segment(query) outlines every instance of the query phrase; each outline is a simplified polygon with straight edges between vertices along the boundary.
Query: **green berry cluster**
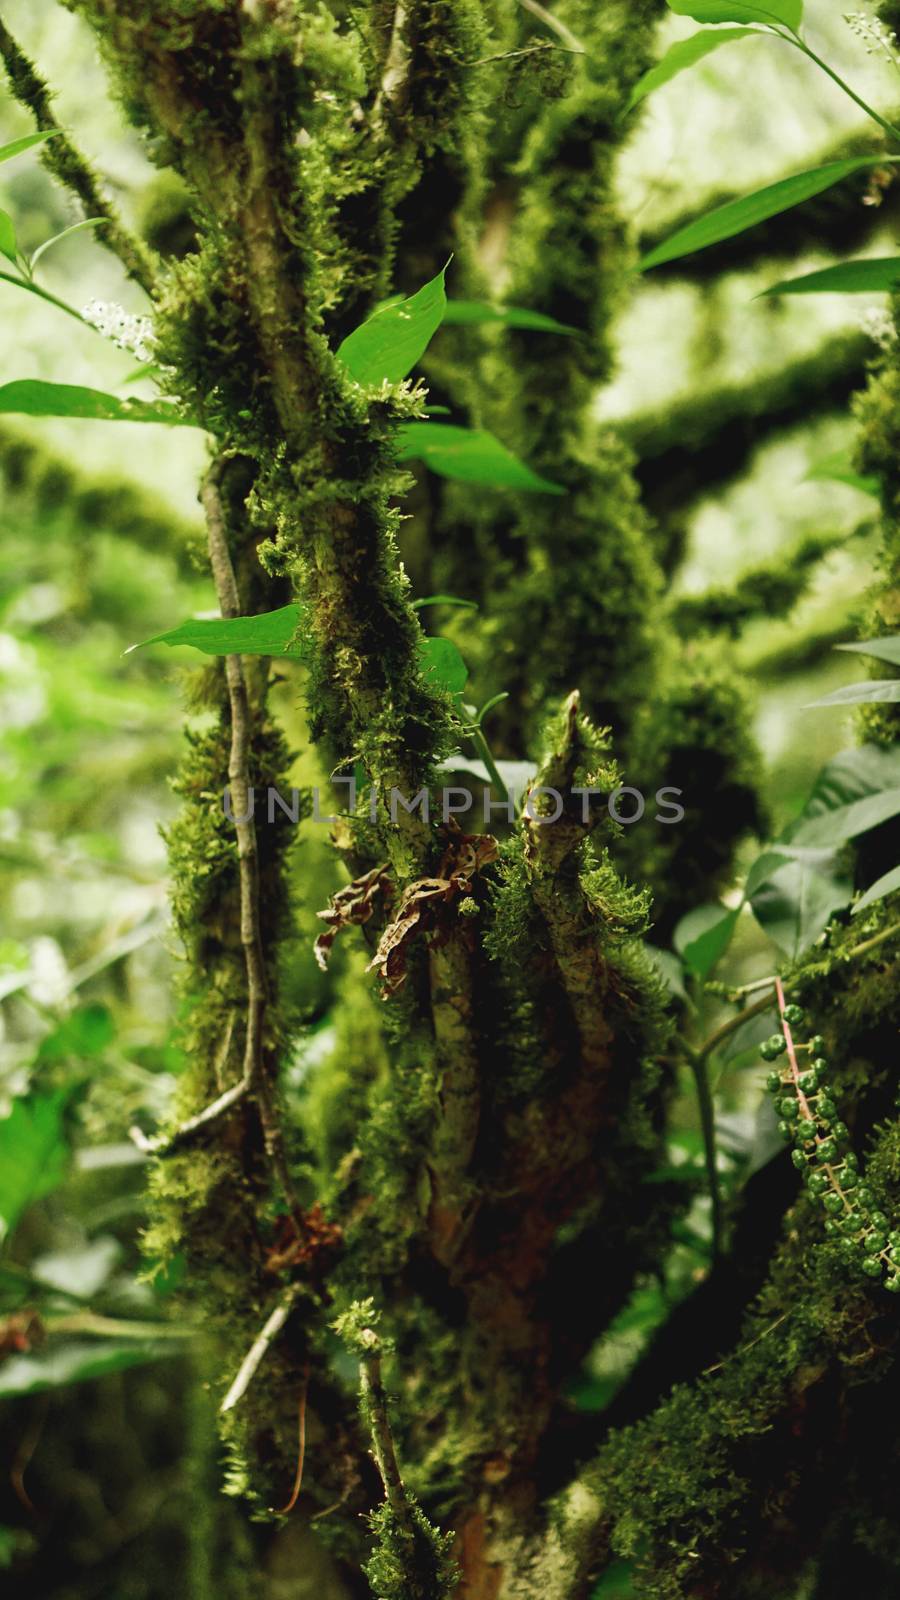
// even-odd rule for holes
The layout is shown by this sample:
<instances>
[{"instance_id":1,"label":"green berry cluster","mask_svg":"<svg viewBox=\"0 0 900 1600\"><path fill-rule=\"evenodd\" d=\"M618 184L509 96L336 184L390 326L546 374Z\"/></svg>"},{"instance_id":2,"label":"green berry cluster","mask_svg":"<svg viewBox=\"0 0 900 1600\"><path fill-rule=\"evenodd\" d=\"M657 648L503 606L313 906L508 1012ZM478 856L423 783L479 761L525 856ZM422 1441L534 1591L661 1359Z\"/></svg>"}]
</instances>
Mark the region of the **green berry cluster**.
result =
<instances>
[{"instance_id":1,"label":"green berry cluster","mask_svg":"<svg viewBox=\"0 0 900 1600\"><path fill-rule=\"evenodd\" d=\"M838 1109L828 1090L828 1069L822 1036L814 1036L804 1044L795 1044L790 1030L803 1025L806 1016L800 1006L789 1004L782 1011L783 1029L763 1042L759 1053L767 1063L782 1062L767 1075L767 1086L773 1094L780 1118L779 1129L785 1140L793 1143L792 1162L803 1175L809 1194L819 1201L826 1214L825 1234L837 1243L846 1261L873 1279L883 1279L885 1288L894 1293L900 1292L900 1231L891 1230L888 1216L878 1209L873 1193L862 1180L857 1157L849 1147L849 1131L839 1117ZM803 1066L796 1065L796 1053L803 1051L806 1060Z\"/></svg>"}]
</instances>

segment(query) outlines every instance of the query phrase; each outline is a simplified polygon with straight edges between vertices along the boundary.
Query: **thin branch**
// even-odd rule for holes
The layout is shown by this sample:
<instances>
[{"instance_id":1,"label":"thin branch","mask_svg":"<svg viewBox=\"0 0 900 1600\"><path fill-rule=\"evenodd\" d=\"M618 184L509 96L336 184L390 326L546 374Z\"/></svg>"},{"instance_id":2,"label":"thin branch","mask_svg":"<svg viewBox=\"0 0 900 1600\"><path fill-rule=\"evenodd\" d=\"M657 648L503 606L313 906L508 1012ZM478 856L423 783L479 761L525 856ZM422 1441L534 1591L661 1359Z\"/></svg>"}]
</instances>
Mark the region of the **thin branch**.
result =
<instances>
[{"instance_id":1,"label":"thin branch","mask_svg":"<svg viewBox=\"0 0 900 1600\"><path fill-rule=\"evenodd\" d=\"M373 120L376 125L382 122L385 103L392 104L399 101L407 83L410 61L410 50L405 35L409 17L405 0L397 0L386 61L379 90L373 108Z\"/></svg>"},{"instance_id":2,"label":"thin branch","mask_svg":"<svg viewBox=\"0 0 900 1600\"><path fill-rule=\"evenodd\" d=\"M299 1285L291 1285L285 1292L269 1316L260 1333L247 1353L220 1407L220 1414L226 1414L242 1399L267 1352L288 1320L299 1293Z\"/></svg>"},{"instance_id":3,"label":"thin branch","mask_svg":"<svg viewBox=\"0 0 900 1600\"><path fill-rule=\"evenodd\" d=\"M382 1376L380 1346L375 1330L363 1329L361 1336L367 1347L361 1356L360 1377L363 1402L372 1435L373 1452L382 1481L386 1499L396 1519L398 1527L411 1542L416 1539L416 1528L411 1507L401 1475L389 1419L388 1402Z\"/></svg>"},{"instance_id":4,"label":"thin branch","mask_svg":"<svg viewBox=\"0 0 900 1600\"><path fill-rule=\"evenodd\" d=\"M563 22L536 0L518 0L521 6L557 35L572 52L583 55L587 53L585 48L574 34Z\"/></svg>"},{"instance_id":5,"label":"thin branch","mask_svg":"<svg viewBox=\"0 0 900 1600\"><path fill-rule=\"evenodd\" d=\"M59 136L46 142L41 152L41 159L54 176L77 196L89 217L102 217L108 225L97 238L119 259L128 275L152 298L156 279L156 261L147 247L124 226L115 208L106 196L95 173L64 130L51 109L51 92L0 17L0 52L14 97L32 112L39 131L55 130Z\"/></svg>"},{"instance_id":6,"label":"thin branch","mask_svg":"<svg viewBox=\"0 0 900 1600\"><path fill-rule=\"evenodd\" d=\"M310 1372L310 1366L307 1360L299 1404L298 1431L298 1458L293 1488L288 1503L276 1514L288 1515L296 1505L302 1485L306 1445L306 1417Z\"/></svg>"},{"instance_id":7,"label":"thin branch","mask_svg":"<svg viewBox=\"0 0 900 1600\"><path fill-rule=\"evenodd\" d=\"M240 936L244 953L247 988L243 1073L235 1098L249 1091L258 1106L267 1156L300 1232L303 1228L303 1216L293 1185L264 1055L263 1026L268 996L261 925L258 850L250 793L251 714L242 660L238 654L224 657L231 721L231 742L228 771L237 839L240 893ZM203 483L200 496L207 520L209 558L222 618L232 618L242 614L239 595L229 548L221 480L229 458L222 456L214 462Z\"/></svg>"},{"instance_id":8,"label":"thin branch","mask_svg":"<svg viewBox=\"0 0 900 1600\"><path fill-rule=\"evenodd\" d=\"M137 1147L146 1154L165 1156L173 1153L227 1113L247 1095L251 1087L250 1080L244 1077L195 1115L185 1120L172 1134L148 1137L136 1124L129 1128L129 1136Z\"/></svg>"}]
</instances>

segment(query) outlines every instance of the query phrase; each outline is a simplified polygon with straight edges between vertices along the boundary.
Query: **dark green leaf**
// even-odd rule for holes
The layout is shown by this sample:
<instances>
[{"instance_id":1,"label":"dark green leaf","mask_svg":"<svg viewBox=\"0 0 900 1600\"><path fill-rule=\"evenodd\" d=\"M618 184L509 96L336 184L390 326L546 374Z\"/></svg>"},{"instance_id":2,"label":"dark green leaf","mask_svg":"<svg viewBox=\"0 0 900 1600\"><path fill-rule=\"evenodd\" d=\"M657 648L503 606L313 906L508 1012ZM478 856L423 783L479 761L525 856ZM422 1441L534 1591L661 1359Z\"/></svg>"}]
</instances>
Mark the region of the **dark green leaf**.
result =
<instances>
[{"instance_id":1,"label":"dark green leaf","mask_svg":"<svg viewBox=\"0 0 900 1600\"><path fill-rule=\"evenodd\" d=\"M644 257L638 266L641 271L690 254L732 237L821 193L848 176L866 168L900 162L900 157L888 157L881 155L836 161L792 176L739 199L730 201L682 228Z\"/></svg>"},{"instance_id":2,"label":"dark green leaf","mask_svg":"<svg viewBox=\"0 0 900 1600\"><path fill-rule=\"evenodd\" d=\"M757 30L750 28L730 28L718 30L703 30L671 46L658 63L644 74L633 89L625 110L626 114L653 92L724 44L736 40L758 36Z\"/></svg>"},{"instance_id":3,"label":"dark green leaf","mask_svg":"<svg viewBox=\"0 0 900 1600\"><path fill-rule=\"evenodd\" d=\"M365 386L378 385L385 381L395 383L403 379L418 362L443 319L446 303L444 283L446 267L411 298L387 304L344 339L336 353L357 383Z\"/></svg>"},{"instance_id":4,"label":"dark green leaf","mask_svg":"<svg viewBox=\"0 0 900 1600\"><path fill-rule=\"evenodd\" d=\"M462 693L468 678L468 669L457 647L451 640L438 636L423 638L420 644L420 653L424 674L442 689L453 695Z\"/></svg>"},{"instance_id":5,"label":"dark green leaf","mask_svg":"<svg viewBox=\"0 0 900 1600\"><path fill-rule=\"evenodd\" d=\"M509 327L568 335L577 335L580 330L544 314L524 308L511 306L497 306L484 302L449 299L443 319L445 325L474 325L490 323L501 323Z\"/></svg>"},{"instance_id":6,"label":"dark green leaf","mask_svg":"<svg viewBox=\"0 0 900 1600\"><path fill-rule=\"evenodd\" d=\"M804 709L845 705L891 702L900 701L900 679L869 680L845 686L815 701L805 704Z\"/></svg>"},{"instance_id":7,"label":"dark green leaf","mask_svg":"<svg viewBox=\"0 0 900 1600\"><path fill-rule=\"evenodd\" d=\"M879 480L873 476L862 476L853 469L851 453L847 451L841 451L823 459L814 465L807 474L807 480L814 481L819 480L841 482L875 498L879 498Z\"/></svg>"},{"instance_id":8,"label":"dark green leaf","mask_svg":"<svg viewBox=\"0 0 900 1600\"><path fill-rule=\"evenodd\" d=\"M900 888L900 864L883 875L867 889L853 908L853 915L856 915Z\"/></svg>"},{"instance_id":9,"label":"dark green leaf","mask_svg":"<svg viewBox=\"0 0 900 1600\"><path fill-rule=\"evenodd\" d=\"M855 260L838 264L800 277L781 281L763 291L763 296L836 292L852 293L889 291L900 279L900 257Z\"/></svg>"},{"instance_id":10,"label":"dark green leaf","mask_svg":"<svg viewBox=\"0 0 900 1600\"><path fill-rule=\"evenodd\" d=\"M24 414L34 416L52 416L135 422L148 422L195 426L168 403L130 399L126 400L86 387L55 383L33 379L16 381L0 386L0 412Z\"/></svg>"},{"instance_id":11,"label":"dark green leaf","mask_svg":"<svg viewBox=\"0 0 900 1600\"><path fill-rule=\"evenodd\" d=\"M60 129L52 129L24 136L0 147L0 163L4 162L50 138L58 136Z\"/></svg>"},{"instance_id":12,"label":"dark green leaf","mask_svg":"<svg viewBox=\"0 0 900 1600\"><path fill-rule=\"evenodd\" d=\"M841 644L835 647L841 650L860 653L889 663L900 667L900 635L871 640Z\"/></svg>"},{"instance_id":13,"label":"dark green leaf","mask_svg":"<svg viewBox=\"0 0 900 1600\"><path fill-rule=\"evenodd\" d=\"M796 32L801 25L803 8L802 0L761 0L758 4L724 0L667 0L670 9L678 15L689 16L698 22L715 24L732 22L755 23L785 26Z\"/></svg>"},{"instance_id":14,"label":"dark green leaf","mask_svg":"<svg viewBox=\"0 0 900 1600\"><path fill-rule=\"evenodd\" d=\"M252 616L233 618L192 619L173 629L130 647L132 651L154 643L190 646L210 655L242 654L297 657L303 653L299 644L289 648L301 618L301 607L295 602L271 612Z\"/></svg>"},{"instance_id":15,"label":"dark green leaf","mask_svg":"<svg viewBox=\"0 0 900 1600\"><path fill-rule=\"evenodd\" d=\"M439 475L471 483L561 495L566 492L562 487L542 477L520 461L489 432L445 424L414 422L402 426L398 431L399 460L418 459Z\"/></svg>"},{"instance_id":16,"label":"dark green leaf","mask_svg":"<svg viewBox=\"0 0 900 1600\"><path fill-rule=\"evenodd\" d=\"M100 1055L115 1038L116 1030L111 1012L104 1004L92 1003L78 1008L55 1029L42 1040L38 1052L38 1059L43 1062L55 1062L72 1057L89 1058Z\"/></svg>"},{"instance_id":17,"label":"dark green leaf","mask_svg":"<svg viewBox=\"0 0 900 1600\"><path fill-rule=\"evenodd\" d=\"M674 932L673 943L688 969L701 980L705 980L730 944L741 909L728 910L719 904L697 907L682 917Z\"/></svg>"},{"instance_id":18,"label":"dark green leaf","mask_svg":"<svg viewBox=\"0 0 900 1600\"><path fill-rule=\"evenodd\" d=\"M0 1397L8 1398L88 1381L141 1364L178 1354L182 1348L176 1341L100 1340L68 1341L40 1351L9 1357L0 1366Z\"/></svg>"},{"instance_id":19,"label":"dark green leaf","mask_svg":"<svg viewBox=\"0 0 900 1600\"><path fill-rule=\"evenodd\" d=\"M68 1091L58 1091L52 1094L37 1094L13 1100L10 1113L0 1121L0 1240L7 1237L26 1207L52 1191L61 1182L65 1172L69 1153L63 1127L64 1110L68 1097Z\"/></svg>"},{"instance_id":20,"label":"dark green leaf","mask_svg":"<svg viewBox=\"0 0 900 1600\"><path fill-rule=\"evenodd\" d=\"M15 265L17 261L17 245L14 225L11 218L6 211L0 209L0 252Z\"/></svg>"}]
</instances>

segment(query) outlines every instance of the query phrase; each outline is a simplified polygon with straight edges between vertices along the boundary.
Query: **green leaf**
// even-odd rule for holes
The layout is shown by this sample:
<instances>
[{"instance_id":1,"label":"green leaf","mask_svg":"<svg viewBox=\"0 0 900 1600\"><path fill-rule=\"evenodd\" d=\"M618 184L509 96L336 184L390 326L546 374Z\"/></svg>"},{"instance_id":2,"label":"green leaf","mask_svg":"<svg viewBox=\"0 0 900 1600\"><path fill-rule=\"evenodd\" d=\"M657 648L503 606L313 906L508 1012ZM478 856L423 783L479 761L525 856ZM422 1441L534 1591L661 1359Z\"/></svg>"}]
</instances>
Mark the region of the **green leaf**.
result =
<instances>
[{"instance_id":1,"label":"green leaf","mask_svg":"<svg viewBox=\"0 0 900 1600\"><path fill-rule=\"evenodd\" d=\"M721 46L732 41L750 37L758 37L757 30L750 28L730 28L715 31L703 30L673 45L655 66L646 72L635 85L625 109L626 114L653 92Z\"/></svg>"},{"instance_id":2,"label":"green leaf","mask_svg":"<svg viewBox=\"0 0 900 1600\"><path fill-rule=\"evenodd\" d=\"M486 302L450 299L447 303L443 320L445 325L463 326L496 323L500 323L514 328L568 335L578 335L580 330L544 314L524 308L512 306L496 306Z\"/></svg>"},{"instance_id":3,"label":"green leaf","mask_svg":"<svg viewBox=\"0 0 900 1600\"><path fill-rule=\"evenodd\" d=\"M834 851L807 851L791 856L777 852L767 852L759 861L766 864L765 875L749 897L752 912L768 936L793 960L798 959L815 941L828 925L834 913L848 904L852 896L852 881L839 867Z\"/></svg>"},{"instance_id":4,"label":"green leaf","mask_svg":"<svg viewBox=\"0 0 900 1600\"><path fill-rule=\"evenodd\" d=\"M852 293L889 291L900 279L900 257L888 257L855 260L842 263L796 278L780 281L763 291L761 297L780 295L834 292Z\"/></svg>"},{"instance_id":5,"label":"green leaf","mask_svg":"<svg viewBox=\"0 0 900 1600\"><path fill-rule=\"evenodd\" d=\"M111 1013L105 1005L95 1002L79 1007L56 1028L41 1041L38 1051L38 1060L45 1063L56 1062L70 1058L90 1059L101 1055L116 1037L116 1027Z\"/></svg>"},{"instance_id":6,"label":"green leaf","mask_svg":"<svg viewBox=\"0 0 900 1600\"><path fill-rule=\"evenodd\" d=\"M439 475L466 482L488 486L513 488L560 495L566 492L562 487L544 478L522 463L489 432L454 425L413 422L402 426L398 433L398 460L418 459Z\"/></svg>"},{"instance_id":7,"label":"green leaf","mask_svg":"<svg viewBox=\"0 0 900 1600\"><path fill-rule=\"evenodd\" d=\"M641 260L639 270L643 271L703 249L732 237L819 194L856 172L867 168L900 162L900 156L888 157L881 155L835 161L780 181L739 199L727 202L706 215L680 229Z\"/></svg>"},{"instance_id":8,"label":"green leaf","mask_svg":"<svg viewBox=\"0 0 900 1600\"><path fill-rule=\"evenodd\" d=\"M69 1091L58 1091L52 1094L37 1094L15 1099L8 1115L0 1121L0 1240L8 1237L22 1213L28 1206L52 1191L61 1182L65 1172L69 1153L62 1122Z\"/></svg>"},{"instance_id":9,"label":"green leaf","mask_svg":"<svg viewBox=\"0 0 900 1600\"><path fill-rule=\"evenodd\" d=\"M418 362L441 323L447 303L444 284L446 267L411 298L387 304L344 339L336 353L357 383L365 386L378 385L385 381L395 383L403 379Z\"/></svg>"},{"instance_id":10,"label":"green leaf","mask_svg":"<svg viewBox=\"0 0 900 1600\"><path fill-rule=\"evenodd\" d=\"M453 695L461 693L465 687L468 677L468 669L458 648L451 640L438 636L430 636L422 639L419 647L422 666L425 676L442 689Z\"/></svg>"},{"instance_id":11,"label":"green leaf","mask_svg":"<svg viewBox=\"0 0 900 1600\"><path fill-rule=\"evenodd\" d=\"M14 225L11 218L6 211L0 209L0 252L15 265L17 261L17 245Z\"/></svg>"},{"instance_id":12,"label":"green leaf","mask_svg":"<svg viewBox=\"0 0 900 1600\"><path fill-rule=\"evenodd\" d=\"M301 619L302 609L299 604L293 603L268 613L228 619L221 618L193 619L131 647L126 653L150 644L187 645L213 656L239 654L298 657L303 653L299 645L290 646Z\"/></svg>"},{"instance_id":13,"label":"green leaf","mask_svg":"<svg viewBox=\"0 0 900 1600\"><path fill-rule=\"evenodd\" d=\"M33 271L38 262L47 250L75 233L102 225L109 219L96 217L82 220L71 225L42 243L34 252L31 257L30 266Z\"/></svg>"},{"instance_id":14,"label":"green leaf","mask_svg":"<svg viewBox=\"0 0 900 1600\"><path fill-rule=\"evenodd\" d=\"M180 1353L183 1347L175 1341L97 1340L68 1341L43 1350L10 1357L0 1365L0 1398L9 1398L88 1381L134 1366Z\"/></svg>"},{"instance_id":15,"label":"green leaf","mask_svg":"<svg viewBox=\"0 0 900 1600\"><path fill-rule=\"evenodd\" d=\"M667 0L670 9L678 15L689 16L701 23L751 22L785 26L796 32L801 25L803 8L802 0L760 0L760 4L732 2L726 0Z\"/></svg>"},{"instance_id":16,"label":"green leaf","mask_svg":"<svg viewBox=\"0 0 900 1600\"><path fill-rule=\"evenodd\" d=\"M851 453L847 451L840 451L820 460L807 472L807 481L834 481L843 483L877 499L880 495L880 485L877 477L860 475L853 469Z\"/></svg>"},{"instance_id":17,"label":"green leaf","mask_svg":"<svg viewBox=\"0 0 900 1600\"><path fill-rule=\"evenodd\" d=\"M444 605L474 610L478 609L478 603L447 594L436 594L418 599L412 602L412 609L417 610L434 605Z\"/></svg>"},{"instance_id":18,"label":"green leaf","mask_svg":"<svg viewBox=\"0 0 900 1600\"><path fill-rule=\"evenodd\" d=\"M168 425L197 426L168 403L119 398L90 388L31 379L14 381L0 386L0 412L24 414L32 416L55 416L117 421L164 423Z\"/></svg>"},{"instance_id":19,"label":"green leaf","mask_svg":"<svg viewBox=\"0 0 900 1600\"><path fill-rule=\"evenodd\" d=\"M870 886L853 907L853 916L858 914L896 890L900 889L900 864L886 873Z\"/></svg>"},{"instance_id":20,"label":"green leaf","mask_svg":"<svg viewBox=\"0 0 900 1600\"><path fill-rule=\"evenodd\" d=\"M900 668L900 635L871 640L841 644L834 647L840 650L860 653L864 655L885 661Z\"/></svg>"},{"instance_id":21,"label":"green leaf","mask_svg":"<svg viewBox=\"0 0 900 1600\"><path fill-rule=\"evenodd\" d=\"M740 914L740 908L728 910L718 904L696 907L682 917L673 933L673 943L684 963L695 976L705 980L729 946Z\"/></svg>"},{"instance_id":22,"label":"green leaf","mask_svg":"<svg viewBox=\"0 0 900 1600\"><path fill-rule=\"evenodd\" d=\"M845 686L815 701L805 704L804 709L845 705L893 702L900 702L900 679L869 680Z\"/></svg>"},{"instance_id":23,"label":"green leaf","mask_svg":"<svg viewBox=\"0 0 900 1600\"><path fill-rule=\"evenodd\" d=\"M62 129L51 129L21 137L0 147L0 163L4 162L50 138L58 136Z\"/></svg>"}]
</instances>

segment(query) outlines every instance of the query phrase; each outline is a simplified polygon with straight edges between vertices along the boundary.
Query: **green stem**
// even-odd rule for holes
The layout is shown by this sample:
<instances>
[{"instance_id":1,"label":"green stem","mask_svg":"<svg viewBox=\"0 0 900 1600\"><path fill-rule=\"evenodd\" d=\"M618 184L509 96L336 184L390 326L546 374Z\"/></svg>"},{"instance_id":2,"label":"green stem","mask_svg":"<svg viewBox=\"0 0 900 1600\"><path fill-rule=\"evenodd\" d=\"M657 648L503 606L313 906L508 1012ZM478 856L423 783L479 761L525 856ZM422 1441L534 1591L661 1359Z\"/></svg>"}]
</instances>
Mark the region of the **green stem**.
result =
<instances>
[{"instance_id":1,"label":"green stem","mask_svg":"<svg viewBox=\"0 0 900 1600\"><path fill-rule=\"evenodd\" d=\"M492 782L499 792L503 801L508 803L509 797L508 791L500 775L493 758L488 744L480 728L476 726L471 733L472 741L479 756L483 761Z\"/></svg>"},{"instance_id":2,"label":"green stem","mask_svg":"<svg viewBox=\"0 0 900 1600\"><path fill-rule=\"evenodd\" d=\"M793 45L812 61L861 109L873 120L894 140L900 142L900 131L887 121L855 92L846 81L797 35L792 33L783 33L779 35Z\"/></svg>"},{"instance_id":3,"label":"green stem","mask_svg":"<svg viewBox=\"0 0 900 1600\"><path fill-rule=\"evenodd\" d=\"M710 1087L706 1054L689 1049L687 1056L695 1081L698 1101L711 1206L712 1236L712 1262L716 1262L721 1255L723 1223L717 1159L713 1097Z\"/></svg>"}]
</instances>

